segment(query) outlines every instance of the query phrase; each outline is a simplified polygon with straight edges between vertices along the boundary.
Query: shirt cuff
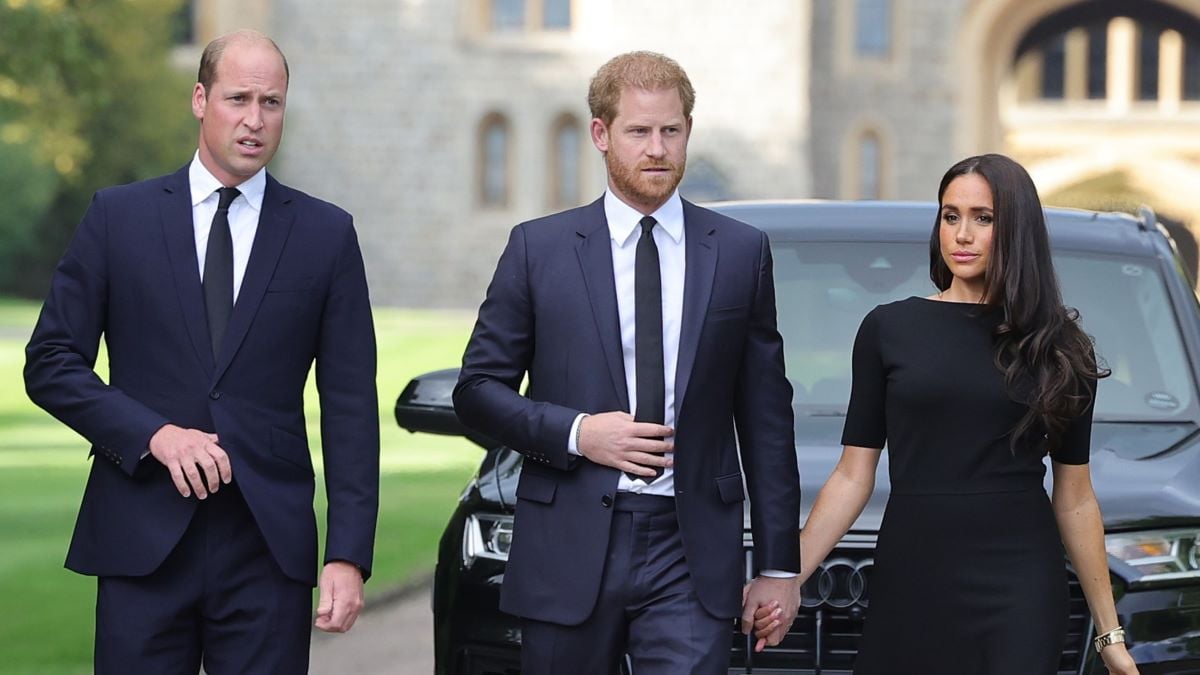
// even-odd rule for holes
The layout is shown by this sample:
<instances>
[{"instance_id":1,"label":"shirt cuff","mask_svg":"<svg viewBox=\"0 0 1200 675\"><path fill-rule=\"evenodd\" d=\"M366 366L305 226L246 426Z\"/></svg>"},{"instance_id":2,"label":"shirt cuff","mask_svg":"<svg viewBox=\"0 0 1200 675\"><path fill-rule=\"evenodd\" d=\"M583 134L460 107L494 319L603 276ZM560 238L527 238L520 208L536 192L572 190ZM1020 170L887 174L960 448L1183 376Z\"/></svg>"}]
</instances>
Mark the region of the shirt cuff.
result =
<instances>
[{"instance_id":1,"label":"shirt cuff","mask_svg":"<svg viewBox=\"0 0 1200 675\"><path fill-rule=\"evenodd\" d=\"M769 570L761 570L759 573L760 576L774 578L781 578L785 579L798 577L798 573L778 570Z\"/></svg>"},{"instance_id":2,"label":"shirt cuff","mask_svg":"<svg viewBox=\"0 0 1200 675\"><path fill-rule=\"evenodd\" d=\"M567 450L570 455L581 456L581 453L578 448L579 429L582 419L588 415L585 413L580 413L575 419L570 430L568 438Z\"/></svg>"}]
</instances>

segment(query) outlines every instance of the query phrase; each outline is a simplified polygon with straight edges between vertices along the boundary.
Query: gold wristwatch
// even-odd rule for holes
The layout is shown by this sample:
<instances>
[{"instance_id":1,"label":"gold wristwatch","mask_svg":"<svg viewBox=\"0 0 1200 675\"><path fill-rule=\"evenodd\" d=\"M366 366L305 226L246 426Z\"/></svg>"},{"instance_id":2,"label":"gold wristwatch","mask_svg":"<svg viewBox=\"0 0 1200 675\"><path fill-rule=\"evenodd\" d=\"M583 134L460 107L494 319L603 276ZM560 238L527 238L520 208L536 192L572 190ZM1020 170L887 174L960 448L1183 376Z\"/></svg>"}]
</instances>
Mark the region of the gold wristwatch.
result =
<instances>
[{"instance_id":1,"label":"gold wristwatch","mask_svg":"<svg viewBox=\"0 0 1200 675\"><path fill-rule=\"evenodd\" d=\"M1125 642L1125 631L1120 625L1115 628L1097 636L1093 640L1093 644L1097 653L1101 651L1106 647L1113 644Z\"/></svg>"}]
</instances>

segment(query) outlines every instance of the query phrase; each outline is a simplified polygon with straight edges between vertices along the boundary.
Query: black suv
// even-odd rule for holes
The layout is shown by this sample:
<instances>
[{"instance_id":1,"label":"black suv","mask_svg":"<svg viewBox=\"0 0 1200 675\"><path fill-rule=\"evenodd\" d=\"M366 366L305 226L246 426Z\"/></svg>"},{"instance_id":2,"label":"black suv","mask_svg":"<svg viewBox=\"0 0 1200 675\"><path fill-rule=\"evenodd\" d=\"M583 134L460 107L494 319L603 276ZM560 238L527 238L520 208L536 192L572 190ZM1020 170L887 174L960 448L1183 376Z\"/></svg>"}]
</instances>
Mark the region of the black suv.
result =
<instances>
[{"instance_id":1,"label":"black suv","mask_svg":"<svg viewBox=\"0 0 1200 675\"><path fill-rule=\"evenodd\" d=\"M1091 469L1104 517L1112 583L1131 652L1143 674L1200 673L1200 397L1200 308L1171 240L1147 208L1138 217L1047 208L1056 268L1068 304L1080 310L1084 326L1113 376L1100 382L1095 414ZM930 293L928 237L938 209L931 203L758 202L718 204L715 209L768 232L774 254L779 326L784 337L787 371L795 391L796 446L804 492L803 517L840 455L839 439L850 388L851 345L862 317L877 304ZM459 675L511 675L519 672L519 620L498 611L498 595L509 545L521 454L465 430L454 416L450 396L458 371L442 370L414 379L397 400L396 419L407 430L463 435L486 451L478 473L466 488L441 540L433 597L436 673ZM846 674L852 669L869 599L873 546L889 490L886 451L872 500L845 538L806 585L799 617L781 646L756 654L742 635L735 635L729 672ZM1080 587L1072 574L1069 631L1058 672L1099 674L1107 672L1089 644L1093 629ZM748 521L744 544L747 571L755 569Z\"/></svg>"}]
</instances>

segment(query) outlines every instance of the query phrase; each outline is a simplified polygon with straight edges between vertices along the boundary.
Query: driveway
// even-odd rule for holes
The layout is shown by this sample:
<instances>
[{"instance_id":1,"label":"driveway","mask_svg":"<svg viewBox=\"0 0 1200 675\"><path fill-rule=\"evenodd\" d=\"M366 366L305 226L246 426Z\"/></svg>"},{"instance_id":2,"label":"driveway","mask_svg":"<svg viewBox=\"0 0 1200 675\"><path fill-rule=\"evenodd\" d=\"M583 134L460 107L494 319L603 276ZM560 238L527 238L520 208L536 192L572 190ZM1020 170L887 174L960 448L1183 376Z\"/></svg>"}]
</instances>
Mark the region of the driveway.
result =
<instances>
[{"instance_id":1,"label":"driveway","mask_svg":"<svg viewBox=\"0 0 1200 675\"><path fill-rule=\"evenodd\" d=\"M431 603L431 589L427 583L407 590L397 596L368 606L349 633L337 635L314 631L312 641L310 671L312 675L430 675L434 669Z\"/></svg>"}]
</instances>

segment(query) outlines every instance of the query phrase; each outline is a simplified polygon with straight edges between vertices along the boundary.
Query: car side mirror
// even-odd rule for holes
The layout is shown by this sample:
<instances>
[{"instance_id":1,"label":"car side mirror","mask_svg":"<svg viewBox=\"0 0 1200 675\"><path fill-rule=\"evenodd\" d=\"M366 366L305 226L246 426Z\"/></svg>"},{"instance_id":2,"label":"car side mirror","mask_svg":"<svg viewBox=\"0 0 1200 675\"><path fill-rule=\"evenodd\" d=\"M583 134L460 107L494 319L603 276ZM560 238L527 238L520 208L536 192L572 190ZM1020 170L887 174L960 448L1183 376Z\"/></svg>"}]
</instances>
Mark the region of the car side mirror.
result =
<instances>
[{"instance_id":1,"label":"car side mirror","mask_svg":"<svg viewBox=\"0 0 1200 675\"><path fill-rule=\"evenodd\" d=\"M498 443L487 437L471 430L461 423L454 410L452 396L458 377L458 369L445 369L424 374L412 379L399 396L395 406L395 419L400 427L410 432L420 432L444 435L461 436L486 449L498 447Z\"/></svg>"}]
</instances>

